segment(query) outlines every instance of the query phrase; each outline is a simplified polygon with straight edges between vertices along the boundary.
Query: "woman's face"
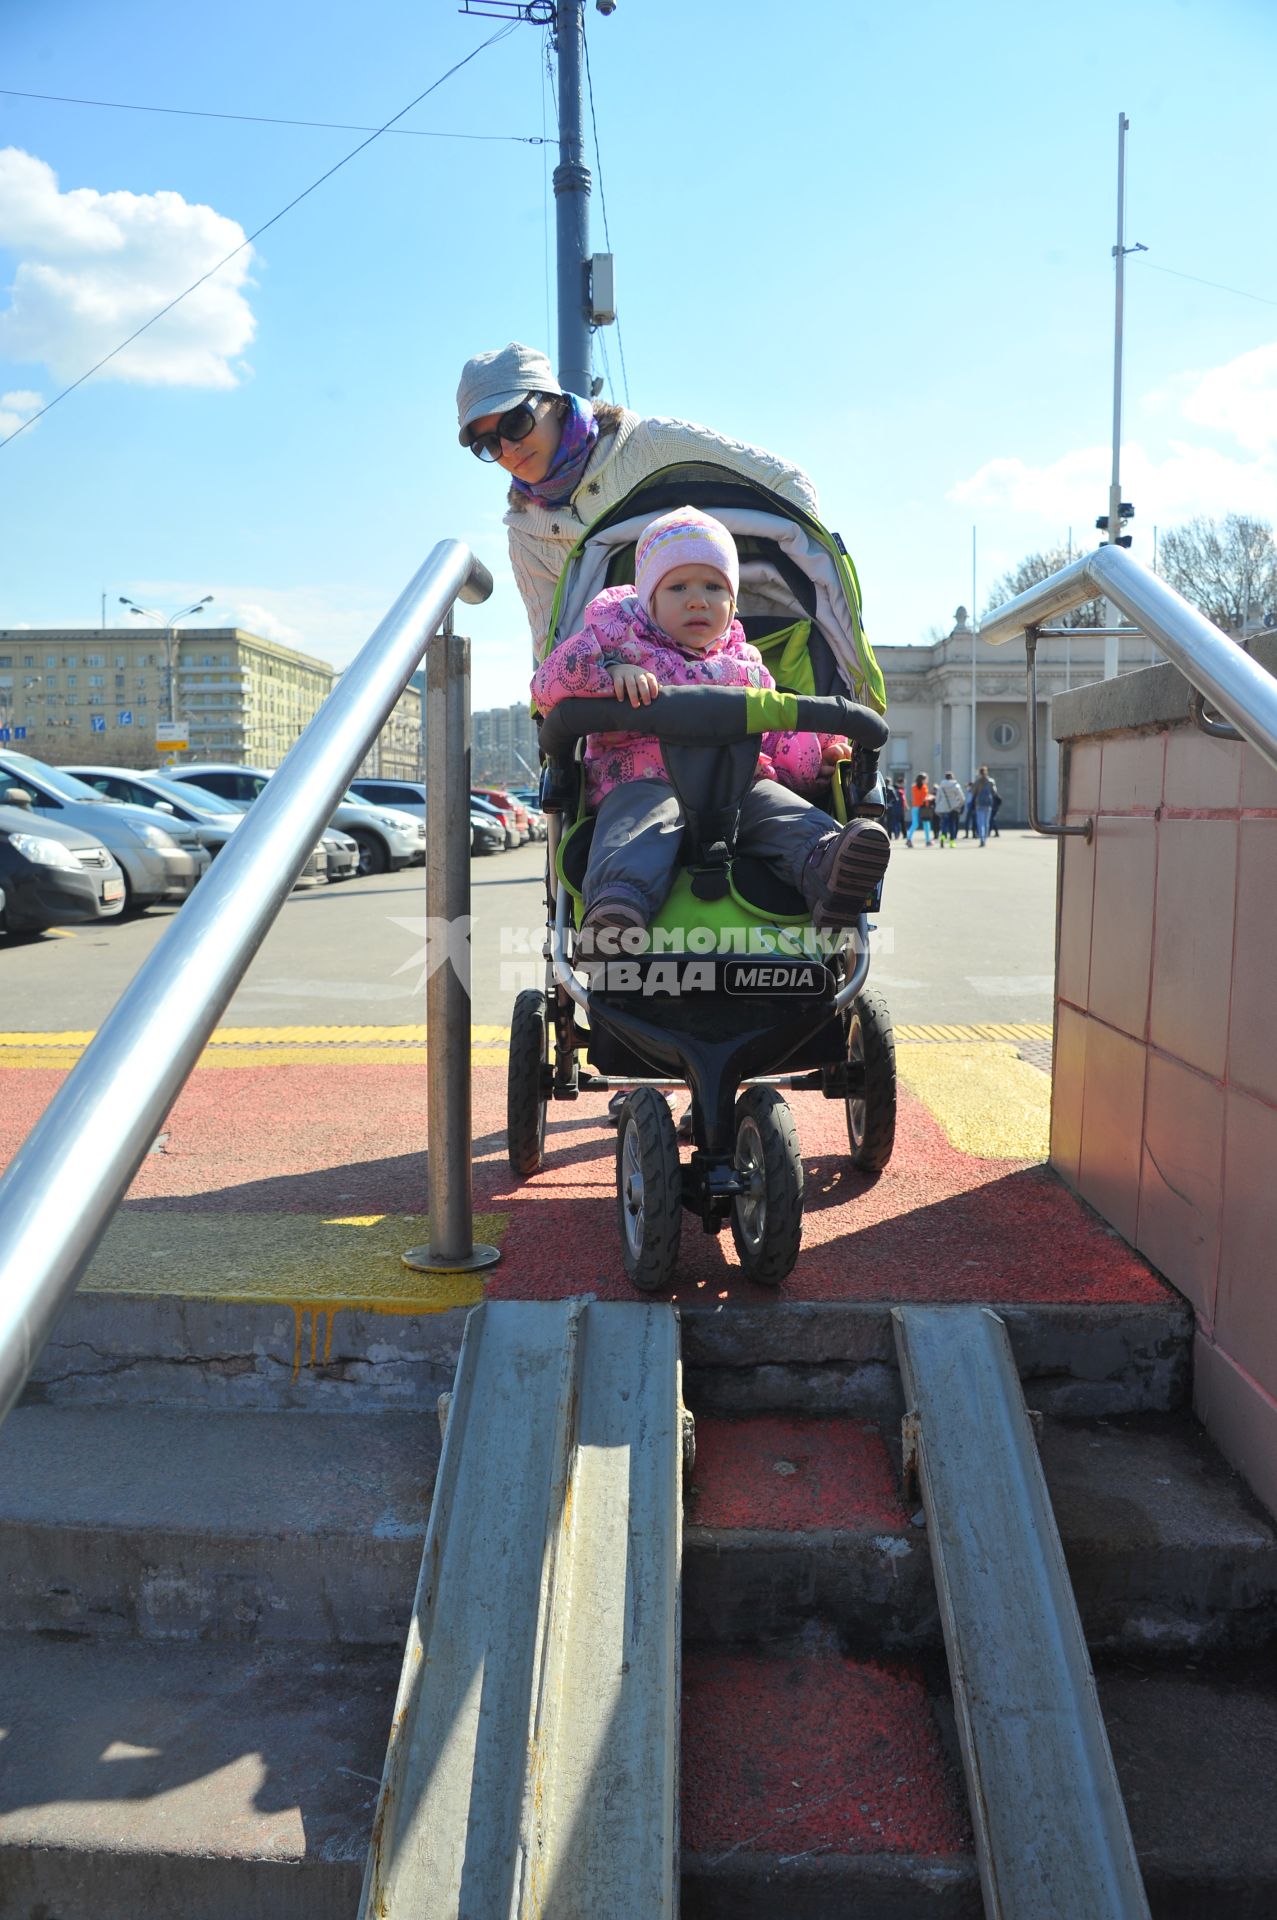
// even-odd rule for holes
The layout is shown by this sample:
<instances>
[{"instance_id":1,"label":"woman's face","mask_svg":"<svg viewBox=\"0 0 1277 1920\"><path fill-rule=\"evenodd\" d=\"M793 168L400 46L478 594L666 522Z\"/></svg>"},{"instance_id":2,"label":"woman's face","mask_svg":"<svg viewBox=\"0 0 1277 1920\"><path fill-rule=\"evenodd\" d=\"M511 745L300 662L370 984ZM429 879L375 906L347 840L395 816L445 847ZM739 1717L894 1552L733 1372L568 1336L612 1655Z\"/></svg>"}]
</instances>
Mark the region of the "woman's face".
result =
<instances>
[{"instance_id":1,"label":"woman's face","mask_svg":"<svg viewBox=\"0 0 1277 1920\"><path fill-rule=\"evenodd\" d=\"M544 479L558 449L562 431L553 396L538 396L535 403L536 423L530 433L521 440L502 441L502 451L496 464L525 485L534 485ZM472 437L494 431L503 414L495 412L483 416L471 423Z\"/></svg>"}]
</instances>

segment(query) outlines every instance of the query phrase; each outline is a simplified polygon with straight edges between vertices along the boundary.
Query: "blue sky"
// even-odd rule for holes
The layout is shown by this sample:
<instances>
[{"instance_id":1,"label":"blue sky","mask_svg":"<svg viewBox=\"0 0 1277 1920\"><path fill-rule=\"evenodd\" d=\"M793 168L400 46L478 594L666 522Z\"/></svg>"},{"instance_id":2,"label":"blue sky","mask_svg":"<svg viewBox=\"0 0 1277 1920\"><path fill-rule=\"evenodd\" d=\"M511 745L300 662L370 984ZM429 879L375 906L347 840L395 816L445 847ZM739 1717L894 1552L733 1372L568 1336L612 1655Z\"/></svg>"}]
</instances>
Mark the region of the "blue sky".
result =
<instances>
[{"instance_id":1,"label":"blue sky","mask_svg":"<svg viewBox=\"0 0 1277 1920\"><path fill-rule=\"evenodd\" d=\"M1088 544L1109 483L1117 113L1129 113L1127 238L1150 248L1128 262L1123 492L1136 504L1135 552L1151 558L1152 530L1236 508L1277 522L1277 233L1271 113L1277 15L1269 0L1131 0L1050 10L1006 4L871 6L856 0L618 0L614 15L586 17L621 328L605 332L607 395L765 444L805 465L859 566L873 639L915 643L970 599L975 526L980 597L1022 554L1066 538ZM542 29L522 24L467 64L402 123L449 139L386 134L133 348L0 451L0 625L94 624L120 593L169 610L212 591L212 619L256 628L339 664L350 658L438 538L464 538L499 575L493 601L467 613L478 707L522 697L527 679L527 629L505 565L500 481L456 446L454 391L463 358L513 337L552 345L553 149L528 142L554 130ZM0 97L0 432L11 430L359 142L360 134ZM357 9L289 0L224 0L215 12L140 0L6 0L0 15L4 88L143 105L376 126L499 29L447 0L367 0ZM591 241L605 246L596 169Z\"/></svg>"}]
</instances>

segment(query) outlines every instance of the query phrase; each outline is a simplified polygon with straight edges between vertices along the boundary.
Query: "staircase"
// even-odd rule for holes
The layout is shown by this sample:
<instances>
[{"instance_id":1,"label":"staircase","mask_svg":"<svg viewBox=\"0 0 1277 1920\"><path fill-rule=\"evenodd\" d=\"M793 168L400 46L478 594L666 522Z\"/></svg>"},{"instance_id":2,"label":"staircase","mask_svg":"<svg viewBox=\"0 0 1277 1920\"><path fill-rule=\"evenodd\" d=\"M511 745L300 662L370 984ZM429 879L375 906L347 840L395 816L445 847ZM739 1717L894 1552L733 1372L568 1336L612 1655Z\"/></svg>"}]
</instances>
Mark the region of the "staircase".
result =
<instances>
[{"instance_id":1,"label":"staircase","mask_svg":"<svg viewBox=\"0 0 1277 1920\"><path fill-rule=\"evenodd\" d=\"M398 1362L377 1385L386 1321L340 1313L309 1367L263 1363L262 1307L220 1305L217 1354L191 1304L115 1299L113 1339L136 1357L128 1368L104 1362L99 1304L76 1299L0 1442L0 1914L7 1920L138 1920L170 1911L190 1920L349 1920L356 1913L440 1446L433 1398L449 1375L440 1318L397 1321L397 1351L423 1355L414 1373ZM683 1915L946 1920L983 1911L923 1514L900 1490L901 1389L886 1306L777 1305L683 1314L684 1393L697 1418L697 1460L685 1495L681 1826ZM1277 1663L1277 1532L1205 1439L1187 1409L1191 1315L1168 1294L1164 1307L1005 1309L1027 1402L1041 1413L1040 1445L1153 1915L1255 1920L1277 1913Z\"/></svg>"}]
</instances>

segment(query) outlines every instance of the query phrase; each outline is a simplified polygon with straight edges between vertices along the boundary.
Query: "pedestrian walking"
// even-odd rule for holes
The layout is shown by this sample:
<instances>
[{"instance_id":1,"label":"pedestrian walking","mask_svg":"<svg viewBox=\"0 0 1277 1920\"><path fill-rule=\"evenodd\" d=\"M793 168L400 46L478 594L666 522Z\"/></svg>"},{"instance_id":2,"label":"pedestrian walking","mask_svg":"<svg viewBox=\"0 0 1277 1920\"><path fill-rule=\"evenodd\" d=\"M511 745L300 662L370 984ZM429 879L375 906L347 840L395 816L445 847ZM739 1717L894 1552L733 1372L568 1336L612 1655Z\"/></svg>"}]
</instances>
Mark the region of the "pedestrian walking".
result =
<instances>
[{"instance_id":1,"label":"pedestrian walking","mask_svg":"<svg viewBox=\"0 0 1277 1920\"><path fill-rule=\"evenodd\" d=\"M924 833L924 845L930 846L932 837L932 798L925 771L919 771L910 789L910 825L905 837L906 845L911 848L913 843L913 834L921 829Z\"/></svg>"},{"instance_id":2,"label":"pedestrian walking","mask_svg":"<svg viewBox=\"0 0 1277 1920\"><path fill-rule=\"evenodd\" d=\"M885 822L889 836L893 839L903 838L905 833L904 812L904 802L900 790L889 777L885 783Z\"/></svg>"},{"instance_id":3,"label":"pedestrian walking","mask_svg":"<svg viewBox=\"0 0 1277 1920\"><path fill-rule=\"evenodd\" d=\"M964 837L973 837L975 831L973 785L973 781L966 781L964 791L964 804L962 818L962 825L964 832Z\"/></svg>"},{"instance_id":4,"label":"pedestrian walking","mask_svg":"<svg viewBox=\"0 0 1277 1920\"><path fill-rule=\"evenodd\" d=\"M994 788L990 820L990 829L993 837L1000 837L1000 831L997 824L997 817L1003 802L1003 798L995 783Z\"/></svg>"},{"instance_id":5,"label":"pedestrian walking","mask_svg":"<svg viewBox=\"0 0 1277 1920\"><path fill-rule=\"evenodd\" d=\"M937 792L937 816L941 845L947 841L952 845L956 843L958 822L965 805L965 791L952 772L948 770L939 784Z\"/></svg>"},{"instance_id":6,"label":"pedestrian walking","mask_svg":"<svg viewBox=\"0 0 1277 1920\"><path fill-rule=\"evenodd\" d=\"M986 765L982 765L973 784L973 803L977 835L981 849L987 846L995 796L997 789Z\"/></svg>"}]
</instances>

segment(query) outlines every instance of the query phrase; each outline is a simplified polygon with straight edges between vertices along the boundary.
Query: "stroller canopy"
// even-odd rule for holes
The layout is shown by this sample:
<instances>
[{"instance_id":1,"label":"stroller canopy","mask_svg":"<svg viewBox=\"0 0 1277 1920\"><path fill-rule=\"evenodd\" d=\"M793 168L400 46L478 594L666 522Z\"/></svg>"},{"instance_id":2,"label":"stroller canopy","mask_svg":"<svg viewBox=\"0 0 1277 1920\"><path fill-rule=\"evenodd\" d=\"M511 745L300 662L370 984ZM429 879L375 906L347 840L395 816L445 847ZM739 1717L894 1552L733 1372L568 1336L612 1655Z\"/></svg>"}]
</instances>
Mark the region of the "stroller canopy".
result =
<instances>
[{"instance_id":1,"label":"stroller canopy","mask_svg":"<svg viewBox=\"0 0 1277 1920\"><path fill-rule=\"evenodd\" d=\"M862 629L858 580L841 540L803 510L763 486L725 467L697 462L669 467L648 478L588 527L568 557L556 589L549 629L551 648L580 628L588 602L607 587L634 581L634 547L644 527L659 514L689 504L718 517L734 535L740 556L739 619L780 687L798 693L847 693L879 713L885 711L885 681Z\"/></svg>"}]
</instances>

